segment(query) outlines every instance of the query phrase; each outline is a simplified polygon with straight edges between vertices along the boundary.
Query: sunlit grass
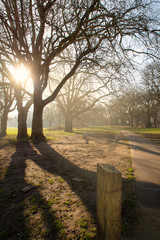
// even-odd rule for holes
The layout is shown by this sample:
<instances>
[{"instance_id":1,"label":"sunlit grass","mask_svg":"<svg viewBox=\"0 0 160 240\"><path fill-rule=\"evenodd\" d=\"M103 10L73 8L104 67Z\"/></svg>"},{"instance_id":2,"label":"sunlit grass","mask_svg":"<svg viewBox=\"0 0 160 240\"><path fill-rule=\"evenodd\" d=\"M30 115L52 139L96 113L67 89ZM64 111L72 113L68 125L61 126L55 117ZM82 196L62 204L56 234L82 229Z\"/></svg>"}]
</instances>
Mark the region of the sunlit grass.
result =
<instances>
[{"instance_id":1,"label":"sunlit grass","mask_svg":"<svg viewBox=\"0 0 160 240\"><path fill-rule=\"evenodd\" d=\"M64 130L52 130L44 129L44 135L48 138L46 139L51 140L56 139L62 136L74 135L75 133L74 132L72 133L65 132Z\"/></svg>"},{"instance_id":2,"label":"sunlit grass","mask_svg":"<svg viewBox=\"0 0 160 240\"><path fill-rule=\"evenodd\" d=\"M10 136L17 136L18 130L18 128L14 127L16 128L12 127L13 128L9 127L11 128L7 128L7 135ZM27 131L30 136L31 133L31 128L28 128Z\"/></svg>"},{"instance_id":3,"label":"sunlit grass","mask_svg":"<svg viewBox=\"0 0 160 240\"><path fill-rule=\"evenodd\" d=\"M46 128L43 129L44 133L45 137L46 135L47 140L52 140L57 139L61 137L66 136L77 134L81 134L85 132L90 133L95 132L112 133L119 133L120 129L126 129L136 133L143 134L160 134L160 128L136 128L126 127L100 126L96 126L94 127L76 128L73 129L73 133L69 133L64 131L65 130L49 130ZM16 142L17 140L16 138L18 130L17 128L7 128L7 136L1 138L1 143L2 145L12 141L12 142ZM27 130L29 137L31 134L31 128L28 128Z\"/></svg>"},{"instance_id":4,"label":"sunlit grass","mask_svg":"<svg viewBox=\"0 0 160 240\"><path fill-rule=\"evenodd\" d=\"M101 131L106 132L118 133L119 131L120 130L115 128L117 127L113 128L115 127L105 126L93 126L95 127L90 127L75 129L74 130L75 133L80 133L93 131L96 132L96 131L99 132Z\"/></svg>"},{"instance_id":5,"label":"sunlit grass","mask_svg":"<svg viewBox=\"0 0 160 240\"><path fill-rule=\"evenodd\" d=\"M129 130L133 132L139 133L154 134L160 134L160 128L126 128Z\"/></svg>"},{"instance_id":6,"label":"sunlit grass","mask_svg":"<svg viewBox=\"0 0 160 240\"><path fill-rule=\"evenodd\" d=\"M43 129L44 134L47 138L48 140L51 139L55 139L61 136L65 136L74 134L76 133L68 133L63 130L49 130L46 128ZM18 132L18 129L16 128L7 128L7 136L6 136L1 139L5 140L14 139L15 137L15 140ZM29 137L31 134L31 128L28 128L27 130Z\"/></svg>"},{"instance_id":7,"label":"sunlit grass","mask_svg":"<svg viewBox=\"0 0 160 240\"><path fill-rule=\"evenodd\" d=\"M10 136L16 136L18 131L18 129L16 128L7 128L7 135Z\"/></svg>"},{"instance_id":8,"label":"sunlit grass","mask_svg":"<svg viewBox=\"0 0 160 240\"><path fill-rule=\"evenodd\" d=\"M17 133L17 128L7 128L7 135L1 138L0 141L0 146L6 145L6 144L10 143L14 143L14 145L17 141L17 137L16 139Z\"/></svg>"},{"instance_id":9,"label":"sunlit grass","mask_svg":"<svg viewBox=\"0 0 160 240\"><path fill-rule=\"evenodd\" d=\"M97 126L93 127L89 127L83 128L73 129L73 133L69 133L64 131L65 130L50 130L46 128L43 129L44 135L46 136L47 140L52 140L57 139L61 137L66 136L77 134L81 134L85 132L89 133L94 132L101 132L116 133L120 131L115 128L116 129L114 129L110 127L106 126ZM7 136L1 138L1 146L6 144L10 142L12 142L16 143L17 141L17 136L18 130L17 128L13 128L9 127L11 128L7 128ZM27 130L29 137L31 134L31 128L28 128Z\"/></svg>"}]
</instances>

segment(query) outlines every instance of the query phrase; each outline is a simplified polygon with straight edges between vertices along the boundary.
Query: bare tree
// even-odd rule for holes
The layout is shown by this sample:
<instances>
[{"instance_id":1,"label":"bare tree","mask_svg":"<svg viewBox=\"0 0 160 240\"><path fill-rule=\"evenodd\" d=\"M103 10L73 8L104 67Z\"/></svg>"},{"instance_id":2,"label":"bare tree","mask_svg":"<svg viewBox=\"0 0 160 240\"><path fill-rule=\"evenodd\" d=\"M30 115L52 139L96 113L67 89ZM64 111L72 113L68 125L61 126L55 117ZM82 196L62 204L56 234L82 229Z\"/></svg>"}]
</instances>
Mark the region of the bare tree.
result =
<instances>
[{"instance_id":1,"label":"bare tree","mask_svg":"<svg viewBox=\"0 0 160 240\"><path fill-rule=\"evenodd\" d=\"M130 52L141 52L152 55L156 53L153 48L148 48L149 44L158 43L156 42L159 31L157 28L158 23L154 22L152 16L148 14L152 1L139 1L135 0L123 1L116 1L112 0L108 1L92 0L87 1L85 0L78 1L74 0L52 0L48 1L40 0L1 0L0 7L1 7L0 16L1 29L0 48L1 54L8 59L15 57L30 69L32 76L34 88L34 95L33 97L34 107L32 129L32 138L44 138L43 131L42 117L43 109L46 105L55 99L58 93L68 79L73 76L80 65L87 58L89 62L94 60L104 59L99 49L103 49L104 54L106 49L111 53L115 52L118 58L123 53L127 58L131 57ZM76 51L72 68L67 72L65 77L60 82L51 95L44 99L42 95L48 84L48 76L50 69L50 65L57 61L57 57L66 49L74 43ZM141 46L140 51L136 49L137 43Z\"/></svg>"},{"instance_id":2,"label":"bare tree","mask_svg":"<svg viewBox=\"0 0 160 240\"><path fill-rule=\"evenodd\" d=\"M82 113L78 118L77 127L81 127L96 126L105 126L107 122L107 115L108 113L105 105L101 103L97 103L94 107L90 109L86 112Z\"/></svg>"},{"instance_id":3,"label":"bare tree","mask_svg":"<svg viewBox=\"0 0 160 240\"><path fill-rule=\"evenodd\" d=\"M151 118L153 119L155 127L157 127L158 121L158 114L160 106L160 62L158 61L154 61L146 65L142 72L142 83L143 91L142 96L143 94L142 101L143 102L146 112L147 120L146 124L146 127L150 127L152 126L151 122Z\"/></svg>"},{"instance_id":4,"label":"bare tree","mask_svg":"<svg viewBox=\"0 0 160 240\"><path fill-rule=\"evenodd\" d=\"M7 135L7 124L8 116L9 112L12 112L15 108L16 107L11 108L13 104L14 98L14 94L13 89L10 84L9 81L8 82L2 74L0 76L0 81L1 99L0 103L1 119L1 130L0 135L3 136Z\"/></svg>"},{"instance_id":5,"label":"bare tree","mask_svg":"<svg viewBox=\"0 0 160 240\"><path fill-rule=\"evenodd\" d=\"M46 106L43 113L43 121L47 122L46 123L45 125L47 125L50 130L54 128L54 127L58 127L59 124L60 126L59 120L60 116L59 115L59 110L57 104L58 103L53 102L55 103L51 103Z\"/></svg>"},{"instance_id":6,"label":"bare tree","mask_svg":"<svg viewBox=\"0 0 160 240\"><path fill-rule=\"evenodd\" d=\"M154 62L153 62L147 65L146 66L143 71L142 74L142 80L144 85L147 90L148 88L148 92L151 98L153 98L159 102L160 104L160 62L158 61Z\"/></svg>"},{"instance_id":7,"label":"bare tree","mask_svg":"<svg viewBox=\"0 0 160 240\"><path fill-rule=\"evenodd\" d=\"M145 111L144 110L144 106L142 103L142 93L140 89L136 89L136 88L130 85L127 85L127 92L126 89L120 93L116 94L110 101L107 107L108 108L110 121L112 125L121 125L123 126L128 125L132 127L134 126L138 126L140 122L142 115L144 115Z\"/></svg>"},{"instance_id":8,"label":"bare tree","mask_svg":"<svg viewBox=\"0 0 160 240\"><path fill-rule=\"evenodd\" d=\"M65 119L65 132L73 132L73 120L76 119L85 112L88 111L95 106L98 102L102 101L106 101L106 98L111 95L116 90L113 88L114 82L120 82L119 78L125 80L123 76L120 71L120 67L115 63L109 64L109 63L102 67L100 64L95 64L91 66L88 71L83 65L81 70L80 68L67 82L63 87L57 96L56 100L61 109ZM68 62L64 64L63 70L62 67L64 63L61 62L60 70L56 64L57 73L59 69L59 74L56 76L52 75L51 79L50 87L50 91L53 92L52 87L53 83L58 82L62 75L66 75L66 68L69 69L70 67L70 62L72 62L72 57L68 55Z\"/></svg>"}]
</instances>

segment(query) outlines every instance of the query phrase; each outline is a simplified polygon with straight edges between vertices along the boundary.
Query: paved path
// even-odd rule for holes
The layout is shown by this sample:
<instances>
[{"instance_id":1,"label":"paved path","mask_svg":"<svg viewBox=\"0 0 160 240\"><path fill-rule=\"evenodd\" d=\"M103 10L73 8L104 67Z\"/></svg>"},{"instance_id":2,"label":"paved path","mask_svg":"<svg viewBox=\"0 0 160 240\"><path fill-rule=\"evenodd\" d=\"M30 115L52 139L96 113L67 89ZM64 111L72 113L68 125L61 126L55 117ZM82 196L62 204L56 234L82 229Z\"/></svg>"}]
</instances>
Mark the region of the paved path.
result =
<instances>
[{"instance_id":1,"label":"paved path","mask_svg":"<svg viewBox=\"0 0 160 240\"><path fill-rule=\"evenodd\" d=\"M139 203L143 206L149 208L151 208L160 209L160 146L157 145L151 141L134 133L127 131L123 131L123 132L126 136L130 144L131 148L131 153L133 164L133 168L135 172L136 184L138 195Z\"/></svg>"}]
</instances>

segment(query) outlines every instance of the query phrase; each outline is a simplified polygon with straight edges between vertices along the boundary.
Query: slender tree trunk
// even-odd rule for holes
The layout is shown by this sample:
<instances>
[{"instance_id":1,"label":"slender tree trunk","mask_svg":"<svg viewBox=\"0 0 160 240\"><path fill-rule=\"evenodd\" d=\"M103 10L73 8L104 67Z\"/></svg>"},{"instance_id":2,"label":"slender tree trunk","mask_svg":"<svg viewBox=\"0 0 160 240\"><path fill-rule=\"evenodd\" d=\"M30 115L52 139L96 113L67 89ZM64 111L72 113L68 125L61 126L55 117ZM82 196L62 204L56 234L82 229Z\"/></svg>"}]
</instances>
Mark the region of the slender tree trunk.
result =
<instances>
[{"instance_id":1,"label":"slender tree trunk","mask_svg":"<svg viewBox=\"0 0 160 240\"><path fill-rule=\"evenodd\" d=\"M1 131L0 135L2 136L6 136L7 134L7 125L8 115L8 111L4 110L3 115L2 113L1 124Z\"/></svg>"},{"instance_id":2,"label":"slender tree trunk","mask_svg":"<svg viewBox=\"0 0 160 240\"><path fill-rule=\"evenodd\" d=\"M130 114L130 126L133 127L133 113L131 109Z\"/></svg>"},{"instance_id":3,"label":"slender tree trunk","mask_svg":"<svg viewBox=\"0 0 160 240\"><path fill-rule=\"evenodd\" d=\"M150 115L147 116L146 128L151 128Z\"/></svg>"},{"instance_id":4,"label":"slender tree trunk","mask_svg":"<svg viewBox=\"0 0 160 240\"><path fill-rule=\"evenodd\" d=\"M136 127L140 126L139 125L139 119L136 118L136 122L135 120L136 124Z\"/></svg>"},{"instance_id":5,"label":"slender tree trunk","mask_svg":"<svg viewBox=\"0 0 160 240\"><path fill-rule=\"evenodd\" d=\"M154 127L157 128L157 117L155 116L153 117L154 123Z\"/></svg>"},{"instance_id":6,"label":"slender tree trunk","mask_svg":"<svg viewBox=\"0 0 160 240\"><path fill-rule=\"evenodd\" d=\"M147 117L145 125L146 128L151 128L152 124L151 126L151 119L150 108L148 105L146 108L147 112L146 110Z\"/></svg>"},{"instance_id":7,"label":"slender tree trunk","mask_svg":"<svg viewBox=\"0 0 160 240\"><path fill-rule=\"evenodd\" d=\"M26 107L21 107L18 111L18 132L17 137L18 141L22 141L28 139L29 135L28 137L27 128L27 117L28 109L24 108Z\"/></svg>"},{"instance_id":8,"label":"slender tree trunk","mask_svg":"<svg viewBox=\"0 0 160 240\"><path fill-rule=\"evenodd\" d=\"M73 123L72 116L68 114L65 116L65 132L73 132Z\"/></svg>"}]
</instances>

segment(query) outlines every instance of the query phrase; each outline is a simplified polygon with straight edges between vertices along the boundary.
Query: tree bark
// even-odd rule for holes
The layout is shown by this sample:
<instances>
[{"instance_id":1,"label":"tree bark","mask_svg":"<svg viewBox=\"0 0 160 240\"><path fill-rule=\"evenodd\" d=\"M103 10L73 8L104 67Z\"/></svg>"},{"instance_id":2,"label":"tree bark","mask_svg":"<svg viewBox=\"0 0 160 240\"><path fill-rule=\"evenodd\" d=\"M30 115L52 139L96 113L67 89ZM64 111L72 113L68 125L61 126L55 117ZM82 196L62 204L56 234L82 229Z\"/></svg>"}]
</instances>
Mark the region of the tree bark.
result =
<instances>
[{"instance_id":1,"label":"tree bark","mask_svg":"<svg viewBox=\"0 0 160 240\"><path fill-rule=\"evenodd\" d=\"M73 120L71 115L67 114L65 117L65 132L73 132Z\"/></svg>"},{"instance_id":2,"label":"tree bark","mask_svg":"<svg viewBox=\"0 0 160 240\"><path fill-rule=\"evenodd\" d=\"M31 137L33 140L44 141L46 139L43 133L43 109L44 107L42 97L42 93L39 79L34 79L34 99L33 97L34 105L33 115L32 124L32 132Z\"/></svg>"},{"instance_id":3,"label":"tree bark","mask_svg":"<svg viewBox=\"0 0 160 240\"><path fill-rule=\"evenodd\" d=\"M148 113L147 116L146 128L151 128L150 115Z\"/></svg>"},{"instance_id":4,"label":"tree bark","mask_svg":"<svg viewBox=\"0 0 160 240\"><path fill-rule=\"evenodd\" d=\"M32 122L32 131L31 138L34 140L45 140L45 136L43 134L43 119L42 121L43 110L42 106L39 105L41 104L36 104L34 103L33 119Z\"/></svg>"},{"instance_id":5,"label":"tree bark","mask_svg":"<svg viewBox=\"0 0 160 240\"><path fill-rule=\"evenodd\" d=\"M131 109L130 112L130 126L133 127L133 113Z\"/></svg>"},{"instance_id":6,"label":"tree bark","mask_svg":"<svg viewBox=\"0 0 160 240\"><path fill-rule=\"evenodd\" d=\"M158 116L154 116L153 118L154 124L154 126L156 129L158 124L157 117Z\"/></svg>"},{"instance_id":7,"label":"tree bark","mask_svg":"<svg viewBox=\"0 0 160 240\"><path fill-rule=\"evenodd\" d=\"M29 135L28 137L27 128L27 117L28 109L25 109L25 107L21 107L18 111L18 132L17 137L18 141L23 141L27 139L28 139Z\"/></svg>"},{"instance_id":8,"label":"tree bark","mask_svg":"<svg viewBox=\"0 0 160 240\"><path fill-rule=\"evenodd\" d=\"M7 127L8 113L5 109L2 115L1 124L1 131L0 135L2 136L6 136L7 134Z\"/></svg>"},{"instance_id":9,"label":"tree bark","mask_svg":"<svg viewBox=\"0 0 160 240\"><path fill-rule=\"evenodd\" d=\"M15 88L15 95L17 103L18 117L18 130L17 139L20 143L20 141L24 141L28 139L29 135L28 137L27 128L27 118L28 110L31 105L31 103L29 106L29 102L27 103L25 107L23 107L22 95L21 90L21 86L16 85Z\"/></svg>"}]
</instances>

